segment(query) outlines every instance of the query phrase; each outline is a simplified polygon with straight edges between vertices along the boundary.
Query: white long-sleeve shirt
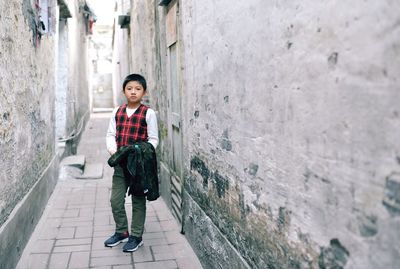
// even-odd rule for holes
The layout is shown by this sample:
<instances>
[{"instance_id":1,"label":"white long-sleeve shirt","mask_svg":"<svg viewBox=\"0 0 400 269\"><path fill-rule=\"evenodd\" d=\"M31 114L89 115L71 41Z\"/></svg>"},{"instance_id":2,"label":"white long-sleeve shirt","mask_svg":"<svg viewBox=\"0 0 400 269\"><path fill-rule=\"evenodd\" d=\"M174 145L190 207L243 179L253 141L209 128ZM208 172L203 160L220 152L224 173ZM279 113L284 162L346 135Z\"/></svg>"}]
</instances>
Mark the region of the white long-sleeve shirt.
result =
<instances>
[{"instance_id":1,"label":"white long-sleeve shirt","mask_svg":"<svg viewBox=\"0 0 400 269\"><path fill-rule=\"evenodd\" d=\"M148 136L148 142L152 144L155 149L157 148L159 142L158 133L157 117L156 116L155 111L150 108L148 108L146 115L147 130ZM106 143L107 149L110 154L117 151L116 134L116 123L115 119L116 113L119 107L118 107L113 110L110 120L106 136ZM132 109L126 107L126 113L129 118L138 108Z\"/></svg>"}]
</instances>

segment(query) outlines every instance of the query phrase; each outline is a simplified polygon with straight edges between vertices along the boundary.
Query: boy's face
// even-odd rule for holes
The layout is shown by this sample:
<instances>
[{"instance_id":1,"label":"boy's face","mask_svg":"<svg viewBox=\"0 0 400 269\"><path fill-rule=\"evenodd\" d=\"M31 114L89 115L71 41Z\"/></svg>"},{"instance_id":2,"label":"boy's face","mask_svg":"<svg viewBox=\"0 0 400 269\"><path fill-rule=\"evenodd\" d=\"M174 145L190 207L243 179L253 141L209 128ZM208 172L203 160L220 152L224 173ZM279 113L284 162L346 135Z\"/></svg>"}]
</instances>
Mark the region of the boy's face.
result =
<instances>
[{"instance_id":1,"label":"boy's face","mask_svg":"<svg viewBox=\"0 0 400 269\"><path fill-rule=\"evenodd\" d=\"M131 81L127 83L124 90L124 94L127 99L128 103L140 103L141 100L146 93L144 90L143 86L138 82L136 81Z\"/></svg>"}]
</instances>

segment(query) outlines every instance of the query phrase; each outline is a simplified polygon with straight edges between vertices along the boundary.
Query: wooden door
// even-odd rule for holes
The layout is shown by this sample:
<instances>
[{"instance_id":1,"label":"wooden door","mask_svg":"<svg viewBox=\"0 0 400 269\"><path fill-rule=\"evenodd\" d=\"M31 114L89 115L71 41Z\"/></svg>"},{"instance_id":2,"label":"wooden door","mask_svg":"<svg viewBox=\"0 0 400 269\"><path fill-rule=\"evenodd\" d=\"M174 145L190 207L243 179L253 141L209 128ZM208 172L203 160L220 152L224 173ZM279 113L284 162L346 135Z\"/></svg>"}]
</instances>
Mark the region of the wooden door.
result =
<instances>
[{"instance_id":1,"label":"wooden door","mask_svg":"<svg viewBox=\"0 0 400 269\"><path fill-rule=\"evenodd\" d=\"M180 68L179 57L178 30L177 18L178 16L178 7L177 0L168 6L166 21L166 33L168 65L168 102L170 104L169 109L169 127L172 150L172 158L170 162L171 178L170 176L171 196L171 205L173 213L179 221L181 221L182 213L182 188L183 184L182 179L182 144L181 121L181 99Z\"/></svg>"}]
</instances>

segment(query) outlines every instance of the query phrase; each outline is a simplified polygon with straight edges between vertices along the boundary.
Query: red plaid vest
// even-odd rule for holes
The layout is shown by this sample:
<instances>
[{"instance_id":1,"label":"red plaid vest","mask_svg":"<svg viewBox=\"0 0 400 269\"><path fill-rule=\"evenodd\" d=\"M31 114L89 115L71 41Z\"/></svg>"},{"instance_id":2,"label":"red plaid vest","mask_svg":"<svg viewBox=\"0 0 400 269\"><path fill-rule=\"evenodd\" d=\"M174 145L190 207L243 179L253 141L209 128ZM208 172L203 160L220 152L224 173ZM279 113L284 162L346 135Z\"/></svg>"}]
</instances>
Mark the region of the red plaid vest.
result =
<instances>
[{"instance_id":1,"label":"red plaid vest","mask_svg":"<svg viewBox=\"0 0 400 269\"><path fill-rule=\"evenodd\" d=\"M140 141L147 141L148 139L146 115L148 107L142 104L138 107L136 111L129 118L126 112L127 105L125 104L120 106L116 113L115 120L116 118L116 139L117 147L128 146Z\"/></svg>"}]
</instances>

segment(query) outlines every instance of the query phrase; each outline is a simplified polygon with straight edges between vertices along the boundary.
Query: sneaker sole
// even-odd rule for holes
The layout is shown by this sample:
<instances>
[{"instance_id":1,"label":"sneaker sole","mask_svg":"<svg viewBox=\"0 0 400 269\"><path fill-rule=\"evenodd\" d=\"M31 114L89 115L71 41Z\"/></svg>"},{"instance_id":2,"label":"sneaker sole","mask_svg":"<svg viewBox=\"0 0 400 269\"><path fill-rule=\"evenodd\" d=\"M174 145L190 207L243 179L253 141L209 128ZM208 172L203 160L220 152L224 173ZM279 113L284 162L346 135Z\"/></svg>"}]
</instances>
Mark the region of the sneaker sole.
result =
<instances>
[{"instance_id":1,"label":"sneaker sole","mask_svg":"<svg viewBox=\"0 0 400 269\"><path fill-rule=\"evenodd\" d=\"M128 240L128 238L126 238L113 244L105 244L106 247L112 247L116 246L121 243L129 241Z\"/></svg>"},{"instance_id":2,"label":"sneaker sole","mask_svg":"<svg viewBox=\"0 0 400 269\"><path fill-rule=\"evenodd\" d=\"M123 252L132 252L136 251L139 247L143 245L143 241L141 242L140 242L136 248L132 249L124 249Z\"/></svg>"}]
</instances>

